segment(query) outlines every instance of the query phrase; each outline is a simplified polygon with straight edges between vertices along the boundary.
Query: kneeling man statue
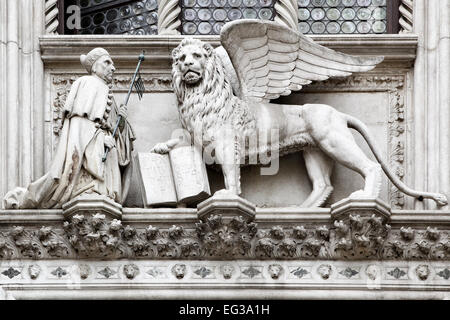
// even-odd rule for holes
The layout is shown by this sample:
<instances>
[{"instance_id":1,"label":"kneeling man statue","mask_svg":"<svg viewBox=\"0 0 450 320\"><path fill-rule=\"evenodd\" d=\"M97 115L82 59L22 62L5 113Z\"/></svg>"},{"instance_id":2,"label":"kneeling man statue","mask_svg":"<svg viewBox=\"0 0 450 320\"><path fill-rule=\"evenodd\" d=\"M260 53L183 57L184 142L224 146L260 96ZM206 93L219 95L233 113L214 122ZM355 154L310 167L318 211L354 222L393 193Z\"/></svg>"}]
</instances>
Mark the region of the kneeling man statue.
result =
<instances>
[{"instance_id":1,"label":"kneeling man statue","mask_svg":"<svg viewBox=\"0 0 450 320\"><path fill-rule=\"evenodd\" d=\"M113 76L115 69L113 62L108 52L101 48L97 48L80 57L81 62L89 74L76 80L72 86L63 110L63 125L55 155L48 172L26 188L17 188L7 193L4 199L4 209L51 208L61 208L64 203L84 193L95 193L106 196L116 202L121 204L125 199L131 174L130 165L132 157L134 134L130 124L126 121L127 111L126 106L122 105L118 109L111 92ZM115 136L111 136L119 114L122 119ZM110 148L105 162L101 160L106 148Z\"/></svg>"}]
</instances>

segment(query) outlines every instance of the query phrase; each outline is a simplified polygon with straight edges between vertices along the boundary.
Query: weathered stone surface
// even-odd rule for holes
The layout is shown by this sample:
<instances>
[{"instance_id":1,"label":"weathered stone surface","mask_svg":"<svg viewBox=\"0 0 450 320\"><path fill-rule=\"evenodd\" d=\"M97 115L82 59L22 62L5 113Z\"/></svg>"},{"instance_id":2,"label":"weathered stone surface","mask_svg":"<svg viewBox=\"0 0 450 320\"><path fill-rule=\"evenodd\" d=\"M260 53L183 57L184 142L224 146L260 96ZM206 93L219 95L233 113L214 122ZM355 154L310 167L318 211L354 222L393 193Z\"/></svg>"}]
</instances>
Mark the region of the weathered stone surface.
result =
<instances>
[{"instance_id":1,"label":"weathered stone surface","mask_svg":"<svg viewBox=\"0 0 450 320\"><path fill-rule=\"evenodd\" d=\"M66 219L70 219L73 215L80 215L89 216L93 214L100 213L114 219L121 219L122 213L122 206L116 202L105 196L100 195L93 193L91 194L84 194L75 198L63 205L63 214Z\"/></svg>"},{"instance_id":2,"label":"weathered stone surface","mask_svg":"<svg viewBox=\"0 0 450 320\"><path fill-rule=\"evenodd\" d=\"M383 201L377 198L354 198L350 197L342 200L338 202L331 205L331 215L332 219L337 220L347 219L350 215L371 216L375 215L377 217L381 218L385 222L390 220L391 208Z\"/></svg>"},{"instance_id":3,"label":"weathered stone surface","mask_svg":"<svg viewBox=\"0 0 450 320\"><path fill-rule=\"evenodd\" d=\"M223 220L228 221L235 217L242 216L245 221L250 221L254 220L255 214L255 205L248 201L226 190L218 190L213 196L197 205L198 212L198 216L199 220L206 220L209 216L216 215L221 215Z\"/></svg>"}]
</instances>

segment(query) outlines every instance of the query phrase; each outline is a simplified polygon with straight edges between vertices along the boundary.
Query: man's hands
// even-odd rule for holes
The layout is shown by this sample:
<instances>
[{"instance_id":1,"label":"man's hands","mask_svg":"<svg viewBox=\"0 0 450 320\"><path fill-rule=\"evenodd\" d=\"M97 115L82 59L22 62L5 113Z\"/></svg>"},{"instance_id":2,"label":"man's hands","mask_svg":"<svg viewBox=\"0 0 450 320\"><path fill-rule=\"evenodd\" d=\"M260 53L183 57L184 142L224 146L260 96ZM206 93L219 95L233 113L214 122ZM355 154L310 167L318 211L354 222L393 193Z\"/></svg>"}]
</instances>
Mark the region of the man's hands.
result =
<instances>
[{"instance_id":1,"label":"man's hands","mask_svg":"<svg viewBox=\"0 0 450 320\"><path fill-rule=\"evenodd\" d=\"M111 136L105 136L104 143L105 147L108 147L106 148L111 149L115 147L115 139Z\"/></svg>"},{"instance_id":2,"label":"man's hands","mask_svg":"<svg viewBox=\"0 0 450 320\"><path fill-rule=\"evenodd\" d=\"M167 154L170 150L170 149L167 143L163 142L155 145L150 151L151 152L161 154Z\"/></svg>"},{"instance_id":3,"label":"man's hands","mask_svg":"<svg viewBox=\"0 0 450 320\"><path fill-rule=\"evenodd\" d=\"M119 110L119 115L123 118L121 119L126 119L127 117L128 110L126 105L122 104L121 103Z\"/></svg>"},{"instance_id":4,"label":"man's hands","mask_svg":"<svg viewBox=\"0 0 450 320\"><path fill-rule=\"evenodd\" d=\"M183 142L183 140L179 138L175 138L177 139L172 139L165 142L159 143L154 146L150 151L151 152L161 154L165 154L169 152L174 148L177 146L181 146Z\"/></svg>"}]
</instances>

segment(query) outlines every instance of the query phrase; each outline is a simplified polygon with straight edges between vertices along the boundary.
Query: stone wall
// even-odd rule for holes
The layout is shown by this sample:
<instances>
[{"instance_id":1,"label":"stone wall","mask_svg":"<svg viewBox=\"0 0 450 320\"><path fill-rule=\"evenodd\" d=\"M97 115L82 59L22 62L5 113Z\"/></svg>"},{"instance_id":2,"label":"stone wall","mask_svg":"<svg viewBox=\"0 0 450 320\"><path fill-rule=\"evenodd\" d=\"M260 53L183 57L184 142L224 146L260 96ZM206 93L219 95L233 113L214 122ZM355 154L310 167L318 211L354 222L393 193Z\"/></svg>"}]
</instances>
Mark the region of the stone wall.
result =
<instances>
[{"instance_id":1,"label":"stone wall","mask_svg":"<svg viewBox=\"0 0 450 320\"><path fill-rule=\"evenodd\" d=\"M79 217L64 217L62 210L0 210L0 298L154 298L325 298L363 298L448 298L450 287L449 246L450 212L448 207L436 208L432 201L421 202L400 194L384 177L381 197L392 209L377 201L369 208L363 203L337 202L362 185L361 177L338 165L333 176L334 194L323 209L296 209L311 188L307 179L301 155L289 155L281 161L279 175L260 177L254 168L243 168L243 197L257 204L254 221L235 221L231 224L199 219L197 208L178 208L142 209L138 188L132 189L120 222L92 212L81 221ZM114 90L118 102L124 97L139 54L145 48L147 56L141 72L147 92L141 102L133 95L130 101L130 120L137 132L136 150L145 153L155 144L170 137L172 130L180 127L171 85L171 50L184 38L176 33L178 1L159 1L160 36L62 36L56 34L55 0L8 0L0 2L0 198L14 186L24 186L42 175L49 166L58 140L60 111L71 83L84 72L79 62L79 55L99 46L106 48L111 54L117 68ZM371 72L317 84L276 102L294 104L321 101L359 118L369 125L386 159L398 177L413 188L450 194L450 131L449 63L450 47L449 32L450 2L433 0L405 1L401 34L368 36L313 36L314 40L333 49L353 54L385 56L385 61ZM287 25L297 16L292 9L296 1L282 1L277 4L278 20ZM208 172L213 192L223 187L222 175L212 169ZM206 232L229 235L215 243L205 236ZM201 37L215 46L220 45L218 36ZM355 134L358 144L370 155L367 145ZM80 233L80 224L88 228Z\"/></svg>"}]
</instances>

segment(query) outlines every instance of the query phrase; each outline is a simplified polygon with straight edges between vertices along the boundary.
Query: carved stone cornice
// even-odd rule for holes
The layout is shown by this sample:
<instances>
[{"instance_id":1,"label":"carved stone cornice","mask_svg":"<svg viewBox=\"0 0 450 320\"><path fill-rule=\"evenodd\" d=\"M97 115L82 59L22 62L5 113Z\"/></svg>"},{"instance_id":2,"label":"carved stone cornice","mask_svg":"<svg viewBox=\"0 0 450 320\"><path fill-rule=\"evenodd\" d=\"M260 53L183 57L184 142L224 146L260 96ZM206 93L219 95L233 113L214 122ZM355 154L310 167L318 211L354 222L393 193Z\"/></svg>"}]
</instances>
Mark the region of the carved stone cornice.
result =
<instances>
[{"instance_id":1,"label":"carved stone cornice","mask_svg":"<svg viewBox=\"0 0 450 320\"><path fill-rule=\"evenodd\" d=\"M134 68L136 64L137 58L142 49L146 49L146 60L143 65L143 69L152 68L170 73L171 67L171 52L185 36L177 35L127 36L116 36L98 35L94 36L84 35L80 36L62 35L55 36L47 35L39 38L42 59L46 66L67 69L67 63L79 66L79 56L86 53L90 48L103 47L111 53L113 59L118 66ZM317 43L342 52L358 55L381 55L386 57L384 63L410 63L415 60L418 41L417 35L411 34L385 34L381 35L317 35L309 36ZM208 36L193 36L215 46L220 46L220 37L213 35Z\"/></svg>"}]
</instances>

